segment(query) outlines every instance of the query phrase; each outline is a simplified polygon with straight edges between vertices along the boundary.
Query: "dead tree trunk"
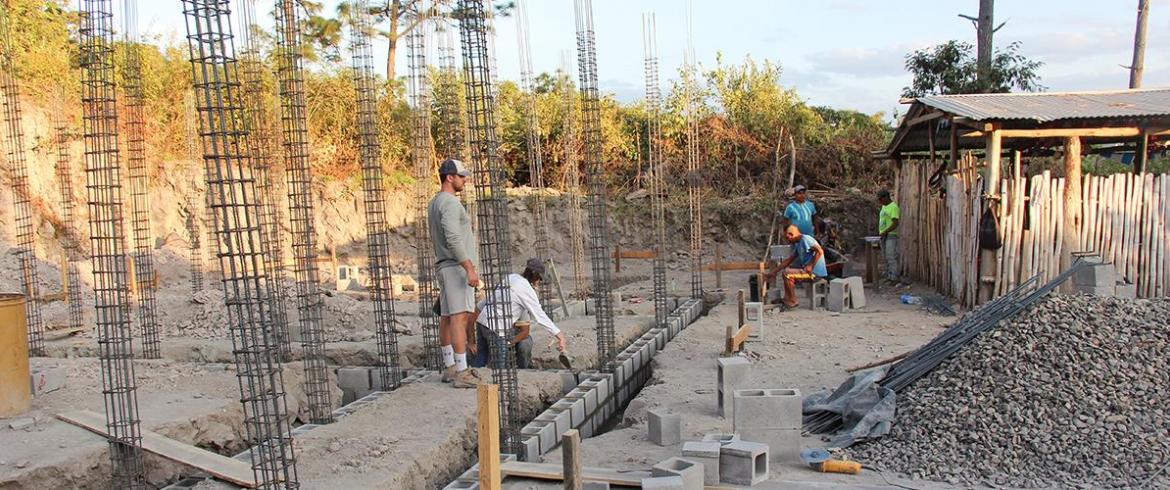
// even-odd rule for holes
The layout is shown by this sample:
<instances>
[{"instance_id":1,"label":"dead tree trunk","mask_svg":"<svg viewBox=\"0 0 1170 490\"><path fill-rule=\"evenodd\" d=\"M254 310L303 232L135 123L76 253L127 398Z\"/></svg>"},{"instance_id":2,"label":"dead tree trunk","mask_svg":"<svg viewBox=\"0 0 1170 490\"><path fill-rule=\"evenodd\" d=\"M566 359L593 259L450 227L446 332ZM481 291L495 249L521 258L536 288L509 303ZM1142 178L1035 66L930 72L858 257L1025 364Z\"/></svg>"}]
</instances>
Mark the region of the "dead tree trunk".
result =
<instances>
[{"instance_id":1,"label":"dead tree trunk","mask_svg":"<svg viewBox=\"0 0 1170 490\"><path fill-rule=\"evenodd\" d=\"M1144 65L1144 54L1146 42L1146 34L1147 20L1149 8L1149 0L1138 0L1138 9L1132 62L1130 68L1129 88L1133 89L1140 88Z\"/></svg>"}]
</instances>

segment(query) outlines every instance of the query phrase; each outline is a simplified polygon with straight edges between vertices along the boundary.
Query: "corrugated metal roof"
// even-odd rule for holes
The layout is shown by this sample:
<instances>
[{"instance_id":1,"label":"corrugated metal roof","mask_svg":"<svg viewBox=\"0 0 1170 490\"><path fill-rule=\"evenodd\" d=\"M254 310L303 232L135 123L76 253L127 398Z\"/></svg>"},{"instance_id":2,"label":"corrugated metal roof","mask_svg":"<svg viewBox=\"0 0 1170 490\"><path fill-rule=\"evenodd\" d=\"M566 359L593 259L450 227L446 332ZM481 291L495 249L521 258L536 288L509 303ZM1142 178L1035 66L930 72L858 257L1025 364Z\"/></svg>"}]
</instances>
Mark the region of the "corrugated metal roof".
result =
<instances>
[{"instance_id":1,"label":"corrugated metal roof","mask_svg":"<svg viewBox=\"0 0 1170 490\"><path fill-rule=\"evenodd\" d=\"M1118 118L1133 117L1170 116L1170 88L1097 92L985 94L942 95L921 97L917 101L946 112L980 121L1023 119L1044 122L1069 119Z\"/></svg>"}]
</instances>

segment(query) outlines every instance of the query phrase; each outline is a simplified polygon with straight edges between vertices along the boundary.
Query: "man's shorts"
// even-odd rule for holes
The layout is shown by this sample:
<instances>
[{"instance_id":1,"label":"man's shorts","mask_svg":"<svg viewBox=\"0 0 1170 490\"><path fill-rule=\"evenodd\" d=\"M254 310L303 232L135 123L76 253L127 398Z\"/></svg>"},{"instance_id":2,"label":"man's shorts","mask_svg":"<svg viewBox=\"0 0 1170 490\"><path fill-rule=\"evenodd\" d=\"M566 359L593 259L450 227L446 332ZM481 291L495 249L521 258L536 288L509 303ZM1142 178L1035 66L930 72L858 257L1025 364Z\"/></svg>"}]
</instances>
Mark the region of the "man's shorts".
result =
<instances>
[{"instance_id":1,"label":"man's shorts","mask_svg":"<svg viewBox=\"0 0 1170 490\"><path fill-rule=\"evenodd\" d=\"M464 268L457 265L439 268L437 274L439 291L441 299L440 304L440 316L447 316L464 312L475 312L475 289L468 285L468 277Z\"/></svg>"}]
</instances>

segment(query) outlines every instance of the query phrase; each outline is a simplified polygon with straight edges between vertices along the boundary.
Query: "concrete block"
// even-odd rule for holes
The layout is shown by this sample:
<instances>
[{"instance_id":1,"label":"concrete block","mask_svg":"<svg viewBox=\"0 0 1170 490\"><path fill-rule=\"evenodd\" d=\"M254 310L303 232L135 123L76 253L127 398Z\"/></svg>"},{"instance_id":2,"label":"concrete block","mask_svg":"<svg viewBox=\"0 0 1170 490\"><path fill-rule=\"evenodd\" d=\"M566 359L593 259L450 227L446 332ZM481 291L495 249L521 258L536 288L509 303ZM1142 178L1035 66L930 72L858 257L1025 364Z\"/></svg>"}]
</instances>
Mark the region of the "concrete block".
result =
<instances>
[{"instance_id":1,"label":"concrete block","mask_svg":"<svg viewBox=\"0 0 1170 490\"><path fill-rule=\"evenodd\" d=\"M685 441L682 446L682 456L687 459L702 464L704 473L703 484L713 486L718 485L720 480L719 475L719 462L721 446L720 442Z\"/></svg>"},{"instance_id":2,"label":"concrete block","mask_svg":"<svg viewBox=\"0 0 1170 490\"><path fill-rule=\"evenodd\" d=\"M50 367L36 368L31 370L29 377L31 396L36 397L65 387L67 383L67 369L62 366L54 366Z\"/></svg>"},{"instance_id":3,"label":"concrete block","mask_svg":"<svg viewBox=\"0 0 1170 490\"><path fill-rule=\"evenodd\" d=\"M652 330L654 332L655 336L656 347L659 352L664 349L669 339L669 334L666 327L656 328Z\"/></svg>"},{"instance_id":4,"label":"concrete block","mask_svg":"<svg viewBox=\"0 0 1170 490\"><path fill-rule=\"evenodd\" d=\"M538 435L534 436L529 436L525 437L521 437L521 443L524 449L525 453L524 461L531 462L539 462L541 459L540 441Z\"/></svg>"},{"instance_id":5,"label":"concrete block","mask_svg":"<svg viewBox=\"0 0 1170 490\"><path fill-rule=\"evenodd\" d=\"M1124 299L1131 299L1129 300L1137 299L1137 288L1136 284L1124 283L1118 283L1115 287L1115 293L1116 297Z\"/></svg>"},{"instance_id":6,"label":"concrete block","mask_svg":"<svg viewBox=\"0 0 1170 490\"><path fill-rule=\"evenodd\" d=\"M759 340L764 337L763 310L764 306L762 302L745 302L745 323L751 325L752 328L749 334L749 339L755 340Z\"/></svg>"},{"instance_id":7,"label":"concrete block","mask_svg":"<svg viewBox=\"0 0 1170 490\"><path fill-rule=\"evenodd\" d=\"M735 442L741 441L739 434L712 433L710 434L705 434L701 442L718 442L721 446Z\"/></svg>"},{"instance_id":8,"label":"concrete block","mask_svg":"<svg viewBox=\"0 0 1170 490\"><path fill-rule=\"evenodd\" d=\"M760 429L801 429L802 415L802 398L799 390L793 389L739 389L734 392L733 401L733 430L743 436L747 430Z\"/></svg>"},{"instance_id":9,"label":"concrete block","mask_svg":"<svg viewBox=\"0 0 1170 490\"><path fill-rule=\"evenodd\" d=\"M559 435L556 430L557 429L555 421L539 420L534 420L525 428L536 428L536 433L540 439L540 445L542 454L551 451L559 442ZM522 435L530 435L524 433L522 429Z\"/></svg>"},{"instance_id":10,"label":"concrete block","mask_svg":"<svg viewBox=\"0 0 1170 490\"><path fill-rule=\"evenodd\" d=\"M552 415L556 423L556 427L558 440L562 434L573 428L572 423L572 403L562 400L554 404L544 412Z\"/></svg>"},{"instance_id":11,"label":"concrete block","mask_svg":"<svg viewBox=\"0 0 1170 490\"><path fill-rule=\"evenodd\" d=\"M545 449L541 444L541 431L544 425L537 426L530 422L529 424L521 428L520 434L521 434L520 438L527 448L529 446L528 439L535 439L537 446L536 446L538 450L536 454L542 454L547 451ZM551 447L547 448L551 450Z\"/></svg>"},{"instance_id":12,"label":"concrete block","mask_svg":"<svg viewBox=\"0 0 1170 490\"><path fill-rule=\"evenodd\" d=\"M452 482L445 487L444 486L444 490L477 490L481 487L478 481L470 480L464 480L460 479Z\"/></svg>"},{"instance_id":13,"label":"concrete block","mask_svg":"<svg viewBox=\"0 0 1170 490\"><path fill-rule=\"evenodd\" d=\"M370 390L372 386L371 368L367 367L342 367L337 370L338 383L341 388L355 390Z\"/></svg>"},{"instance_id":14,"label":"concrete block","mask_svg":"<svg viewBox=\"0 0 1170 490\"><path fill-rule=\"evenodd\" d=\"M683 481L683 488L686 490L703 490L704 486L704 473L703 464L683 458L673 457L652 466L651 471L651 477L660 477L679 476Z\"/></svg>"},{"instance_id":15,"label":"concrete block","mask_svg":"<svg viewBox=\"0 0 1170 490\"><path fill-rule=\"evenodd\" d=\"M587 411L586 397L586 393L575 389L562 399L563 402L567 402L571 416L571 423L574 428L580 426L587 418L590 412Z\"/></svg>"},{"instance_id":16,"label":"concrete block","mask_svg":"<svg viewBox=\"0 0 1170 490\"><path fill-rule=\"evenodd\" d=\"M579 385L579 380L577 374L569 370L558 370L557 372L562 381L562 395L568 393Z\"/></svg>"},{"instance_id":17,"label":"concrete block","mask_svg":"<svg viewBox=\"0 0 1170 490\"><path fill-rule=\"evenodd\" d=\"M586 418L586 419L580 426L576 427L578 430L582 439L586 439L592 437L594 434L594 415L597 414L592 414Z\"/></svg>"},{"instance_id":18,"label":"concrete block","mask_svg":"<svg viewBox=\"0 0 1170 490\"><path fill-rule=\"evenodd\" d=\"M769 250L769 255L771 259L777 262L782 262L792 255L792 245L772 245Z\"/></svg>"},{"instance_id":19,"label":"concrete block","mask_svg":"<svg viewBox=\"0 0 1170 490\"><path fill-rule=\"evenodd\" d=\"M852 276L844 279L849 284L850 302L852 309L860 309L866 307L866 302L864 284L864 279L860 276Z\"/></svg>"},{"instance_id":20,"label":"concrete block","mask_svg":"<svg viewBox=\"0 0 1170 490\"><path fill-rule=\"evenodd\" d=\"M641 488L645 490L685 490L683 479L677 476L663 476L659 477L643 478L641 481Z\"/></svg>"},{"instance_id":21,"label":"concrete block","mask_svg":"<svg viewBox=\"0 0 1170 490\"><path fill-rule=\"evenodd\" d=\"M598 404L598 389L595 381L590 388L585 388L585 383L565 396L571 399L578 397L583 400L584 406L584 417L587 418L593 414L597 410Z\"/></svg>"},{"instance_id":22,"label":"concrete block","mask_svg":"<svg viewBox=\"0 0 1170 490\"><path fill-rule=\"evenodd\" d=\"M806 283L806 291L810 304L810 309L814 310L820 310L824 308L826 302L828 290L828 283L823 279L818 279Z\"/></svg>"},{"instance_id":23,"label":"concrete block","mask_svg":"<svg viewBox=\"0 0 1170 490\"><path fill-rule=\"evenodd\" d=\"M744 441L738 441L722 446L720 454L720 476L722 482L737 485L753 486L767 479L769 474L769 467L768 446L764 444Z\"/></svg>"},{"instance_id":24,"label":"concrete block","mask_svg":"<svg viewBox=\"0 0 1170 490\"><path fill-rule=\"evenodd\" d=\"M841 312L849 307L849 302L851 298L849 282L843 279L834 279L829 282L829 292L826 304L826 308L832 312Z\"/></svg>"},{"instance_id":25,"label":"concrete block","mask_svg":"<svg viewBox=\"0 0 1170 490\"><path fill-rule=\"evenodd\" d=\"M665 446L679 444L681 437L681 416L678 414L671 414L667 413L663 410L647 410L648 420L649 441L661 446Z\"/></svg>"},{"instance_id":26,"label":"concrete block","mask_svg":"<svg viewBox=\"0 0 1170 490\"><path fill-rule=\"evenodd\" d=\"M1106 264L1099 263L1080 267L1074 274L1072 283L1076 286L1080 286L1111 287L1117 283L1116 271L1113 264Z\"/></svg>"},{"instance_id":27,"label":"concrete block","mask_svg":"<svg viewBox=\"0 0 1170 490\"><path fill-rule=\"evenodd\" d=\"M590 481L584 481L583 483L582 490L610 490L611 486L608 482Z\"/></svg>"},{"instance_id":28,"label":"concrete block","mask_svg":"<svg viewBox=\"0 0 1170 490\"><path fill-rule=\"evenodd\" d=\"M732 398L735 390L744 388L750 377L751 362L745 357L717 358L717 412L722 418L726 416L732 405Z\"/></svg>"},{"instance_id":29,"label":"concrete block","mask_svg":"<svg viewBox=\"0 0 1170 490\"><path fill-rule=\"evenodd\" d=\"M1074 285L1074 290L1081 293L1085 293L1097 296L1110 297L1117 295L1116 285L1110 286L1096 286Z\"/></svg>"},{"instance_id":30,"label":"concrete block","mask_svg":"<svg viewBox=\"0 0 1170 490\"><path fill-rule=\"evenodd\" d=\"M778 463L798 463L801 443L801 429L772 429L757 428L746 430L741 433L741 440L766 444L769 448L769 457L770 465L774 468L779 468Z\"/></svg>"}]
</instances>

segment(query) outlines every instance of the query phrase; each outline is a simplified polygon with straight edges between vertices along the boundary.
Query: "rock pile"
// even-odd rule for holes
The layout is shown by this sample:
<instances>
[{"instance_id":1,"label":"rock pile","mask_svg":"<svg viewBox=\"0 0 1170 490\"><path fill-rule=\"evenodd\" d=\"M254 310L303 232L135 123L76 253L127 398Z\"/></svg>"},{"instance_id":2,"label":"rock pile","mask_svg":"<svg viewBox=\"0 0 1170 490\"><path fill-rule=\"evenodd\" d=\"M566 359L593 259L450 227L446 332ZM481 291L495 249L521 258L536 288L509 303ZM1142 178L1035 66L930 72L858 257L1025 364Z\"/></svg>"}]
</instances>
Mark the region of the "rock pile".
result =
<instances>
[{"instance_id":1,"label":"rock pile","mask_svg":"<svg viewBox=\"0 0 1170 490\"><path fill-rule=\"evenodd\" d=\"M1131 300L1080 295L1052 296L981 337L899 396L896 420L889 437L850 449L851 456L868 465L903 473L915 478L937 480L963 486L985 485L1020 487L1170 487L1170 307L1170 300Z\"/></svg>"}]
</instances>

